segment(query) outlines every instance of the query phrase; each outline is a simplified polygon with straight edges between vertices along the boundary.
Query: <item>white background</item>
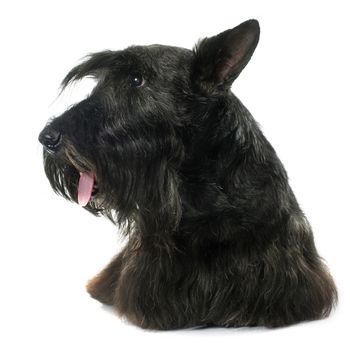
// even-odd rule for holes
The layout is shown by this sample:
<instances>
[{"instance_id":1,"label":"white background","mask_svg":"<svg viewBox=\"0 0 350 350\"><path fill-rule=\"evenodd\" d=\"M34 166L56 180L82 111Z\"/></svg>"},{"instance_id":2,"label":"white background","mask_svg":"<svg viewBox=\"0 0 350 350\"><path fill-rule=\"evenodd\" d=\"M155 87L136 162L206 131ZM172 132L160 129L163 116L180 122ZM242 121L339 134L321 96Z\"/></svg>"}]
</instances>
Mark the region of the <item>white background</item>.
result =
<instances>
[{"instance_id":1,"label":"white background","mask_svg":"<svg viewBox=\"0 0 350 350\"><path fill-rule=\"evenodd\" d=\"M349 349L350 276L349 217L349 98L350 28L347 1L233 1L102 1L2 1L0 7L0 97L1 207L0 258L0 349L137 349L220 348L261 349ZM258 18L261 26L261 40L251 62L233 86L233 90L255 116L288 170L291 184L300 203L312 224L318 249L325 258L338 285L340 301L337 310L329 319L276 330L254 329L214 329L159 332L141 330L122 321L112 312L89 297L85 291L85 282L101 269L118 250L122 241L116 229L106 220L94 217L76 205L67 202L53 193L43 172L40 146L37 141L38 134L48 119L85 95L92 86L89 82L82 83L56 101L59 83L71 67L87 53L105 49L121 49L129 45L158 43L191 48L200 37L210 36L232 27L249 18Z\"/></svg>"}]
</instances>

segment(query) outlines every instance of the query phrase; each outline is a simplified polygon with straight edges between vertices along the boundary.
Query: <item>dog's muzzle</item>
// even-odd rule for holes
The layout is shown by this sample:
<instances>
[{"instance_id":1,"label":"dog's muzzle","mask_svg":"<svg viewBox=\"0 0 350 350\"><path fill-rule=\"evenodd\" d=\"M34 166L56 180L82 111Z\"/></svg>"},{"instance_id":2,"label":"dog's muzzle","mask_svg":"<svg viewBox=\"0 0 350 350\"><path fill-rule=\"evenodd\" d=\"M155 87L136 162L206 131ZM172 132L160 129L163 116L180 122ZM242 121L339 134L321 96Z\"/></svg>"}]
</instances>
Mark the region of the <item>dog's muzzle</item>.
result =
<instances>
[{"instance_id":1,"label":"dog's muzzle","mask_svg":"<svg viewBox=\"0 0 350 350\"><path fill-rule=\"evenodd\" d=\"M76 170L79 174L79 177L77 189L77 199L78 203L82 206L86 206L98 191L96 180L94 172L90 170L76 155L76 151L70 152L73 148L63 149L66 147L61 147L65 157L69 164L73 165ZM63 146L62 138L63 138L61 133L53 128L51 125L47 125L40 133L38 138L40 143L43 145L46 152L52 155L58 152L61 145Z\"/></svg>"}]
</instances>

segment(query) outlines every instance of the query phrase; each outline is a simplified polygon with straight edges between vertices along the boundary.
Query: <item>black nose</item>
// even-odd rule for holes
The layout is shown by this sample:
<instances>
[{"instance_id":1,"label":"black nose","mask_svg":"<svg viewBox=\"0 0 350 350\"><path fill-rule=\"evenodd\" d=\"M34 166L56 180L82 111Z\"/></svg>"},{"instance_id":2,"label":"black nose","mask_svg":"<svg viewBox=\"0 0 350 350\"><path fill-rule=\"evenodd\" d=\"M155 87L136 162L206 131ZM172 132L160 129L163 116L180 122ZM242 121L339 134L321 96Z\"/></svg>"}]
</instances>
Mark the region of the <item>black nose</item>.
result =
<instances>
[{"instance_id":1,"label":"black nose","mask_svg":"<svg viewBox=\"0 0 350 350\"><path fill-rule=\"evenodd\" d=\"M49 150L51 151L55 151L57 150L61 140L61 133L51 128L46 127L43 130L40 134L38 139L41 144Z\"/></svg>"}]
</instances>

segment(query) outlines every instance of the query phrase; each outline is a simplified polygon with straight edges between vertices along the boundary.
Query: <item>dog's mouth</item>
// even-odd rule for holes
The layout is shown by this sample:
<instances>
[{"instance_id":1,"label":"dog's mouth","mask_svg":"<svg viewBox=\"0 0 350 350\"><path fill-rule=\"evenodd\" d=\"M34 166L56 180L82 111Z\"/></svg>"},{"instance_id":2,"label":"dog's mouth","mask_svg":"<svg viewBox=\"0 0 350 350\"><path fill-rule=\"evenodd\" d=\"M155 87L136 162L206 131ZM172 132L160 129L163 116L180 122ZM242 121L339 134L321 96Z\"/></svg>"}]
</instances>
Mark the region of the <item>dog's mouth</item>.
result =
<instances>
[{"instance_id":1,"label":"dog's mouth","mask_svg":"<svg viewBox=\"0 0 350 350\"><path fill-rule=\"evenodd\" d=\"M95 180L95 176L93 172L80 172L80 176L79 179L77 192L78 204L84 207L88 204L93 196L97 194L98 190L98 188Z\"/></svg>"},{"instance_id":2,"label":"dog's mouth","mask_svg":"<svg viewBox=\"0 0 350 350\"><path fill-rule=\"evenodd\" d=\"M75 152L74 151L72 155L68 149L66 153L67 158L74 167L79 174L79 178L77 186L77 198L78 204L84 207L87 206L90 201L98 192L98 188L95 173L87 169L92 168L90 164L84 160L79 157L74 156Z\"/></svg>"}]
</instances>

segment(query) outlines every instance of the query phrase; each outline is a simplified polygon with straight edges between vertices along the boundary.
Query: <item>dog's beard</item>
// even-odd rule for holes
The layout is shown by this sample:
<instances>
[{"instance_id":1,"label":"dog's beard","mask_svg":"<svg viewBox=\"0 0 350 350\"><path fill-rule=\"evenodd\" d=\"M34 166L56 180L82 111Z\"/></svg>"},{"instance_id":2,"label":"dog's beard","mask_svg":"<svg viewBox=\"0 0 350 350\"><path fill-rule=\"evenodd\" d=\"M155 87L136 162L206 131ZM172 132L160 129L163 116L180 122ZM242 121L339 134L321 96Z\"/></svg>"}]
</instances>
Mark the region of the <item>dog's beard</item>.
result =
<instances>
[{"instance_id":1,"label":"dog's beard","mask_svg":"<svg viewBox=\"0 0 350 350\"><path fill-rule=\"evenodd\" d=\"M73 150L69 147L62 155L58 156L45 151L43 155L45 172L54 191L56 193L70 201L79 203L89 211L96 215L101 214L104 209L98 202L96 194L98 193L97 181L95 181L95 171L92 163L80 156ZM91 189L83 188L86 184L83 183L85 179L89 174L94 180L91 186L90 182Z\"/></svg>"},{"instance_id":2,"label":"dog's beard","mask_svg":"<svg viewBox=\"0 0 350 350\"><path fill-rule=\"evenodd\" d=\"M79 173L75 167L71 164L62 160L58 159L56 156L52 155L44 150L43 156L44 160L44 166L45 172L54 191L56 193L71 201L76 201L77 195L75 190L77 186L79 177Z\"/></svg>"},{"instance_id":3,"label":"dog's beard","mask_svg":"<svg viewBox=\"0 0 350 350\"><path fill-rule=\"evenodd\" d=\"M180 221L182 212L180 195L178 191L179 183L176 172L168 168L166 160L158 164L152 164L146 169L142 168L136 169L125 169L119 164L115 164L107 161L110 157L106 157L106 162L102 164L104 157L100 155L96 163L80 155L73 147L69 147L60 156L44 151L44 165L45 171L54 192L73 202L81 204L87 210L95 215L104 215L114 223L124 227L128 232L135 222L141 227L143 232L150 230L152 235L159 231L170 232L176 228Z\"/></svg>"}]
</instances>

